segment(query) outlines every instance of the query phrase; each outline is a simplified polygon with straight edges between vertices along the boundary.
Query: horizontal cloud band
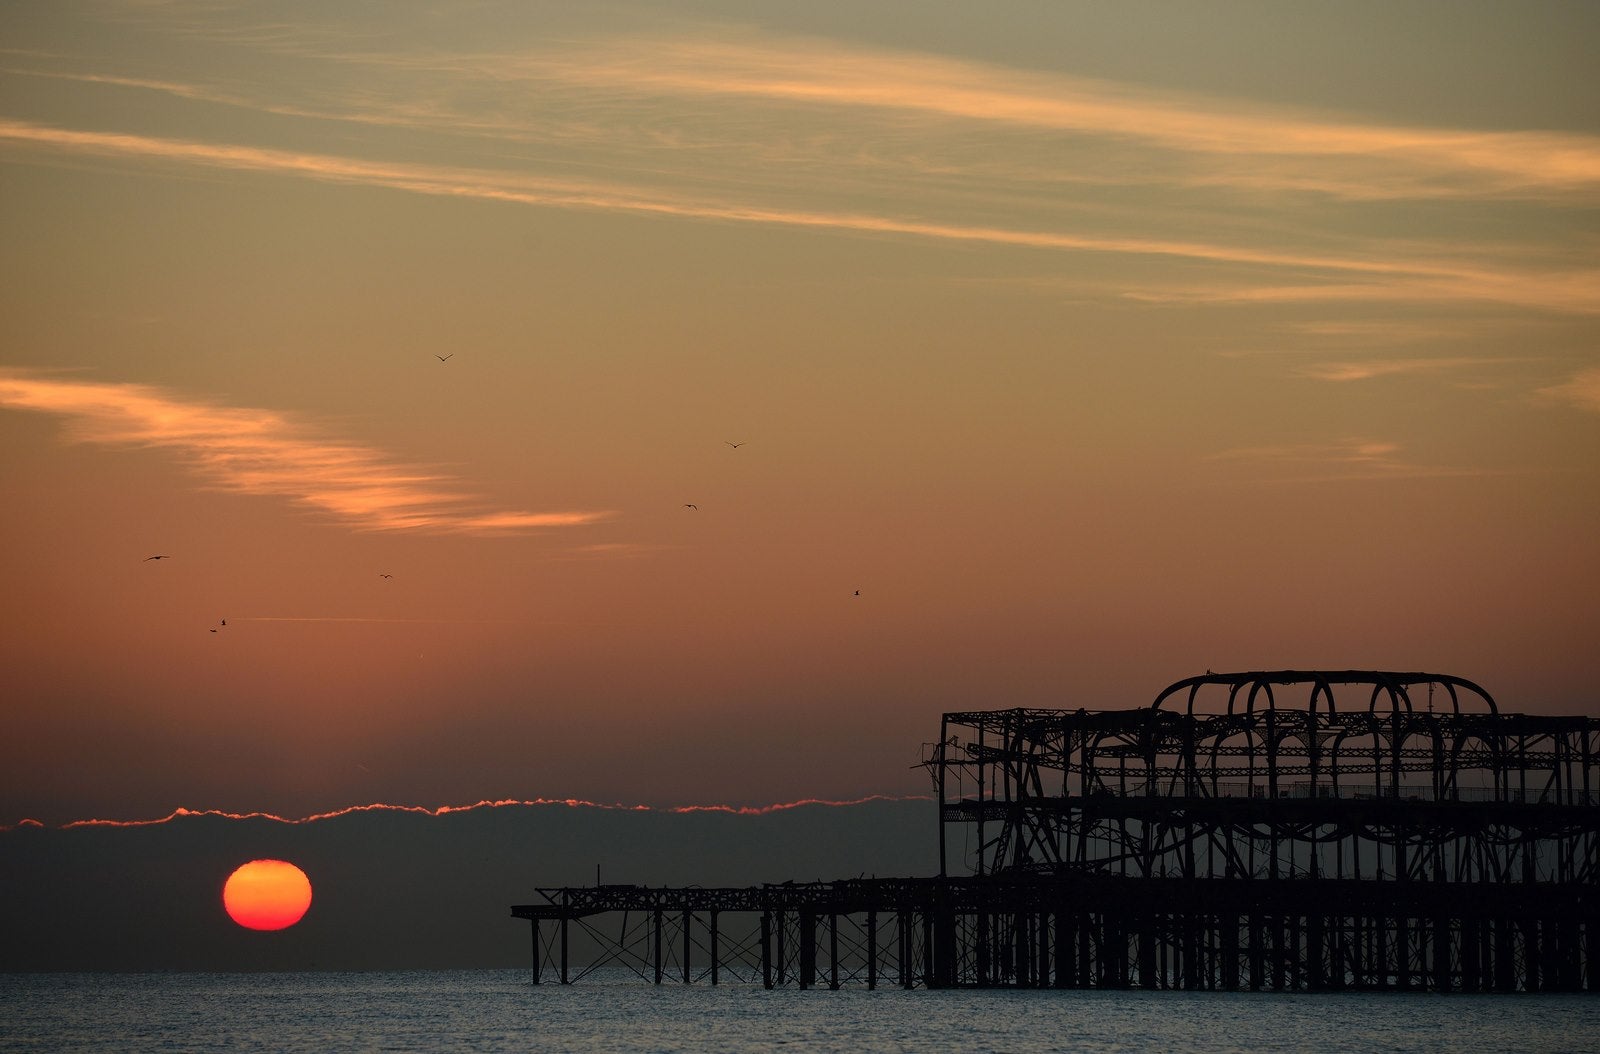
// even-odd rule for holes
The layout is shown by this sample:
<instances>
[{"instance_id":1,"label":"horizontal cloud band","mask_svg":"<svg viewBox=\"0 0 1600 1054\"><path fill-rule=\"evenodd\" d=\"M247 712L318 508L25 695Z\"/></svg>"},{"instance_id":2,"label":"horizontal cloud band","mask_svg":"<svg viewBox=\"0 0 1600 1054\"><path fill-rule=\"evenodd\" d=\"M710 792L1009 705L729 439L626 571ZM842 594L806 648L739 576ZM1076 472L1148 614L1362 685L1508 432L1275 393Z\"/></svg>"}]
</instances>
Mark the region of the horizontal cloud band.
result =
<instances>
[{"instance_id":1,"label":"horizontal cloud band","mask_svg":"<svg viewBox=\"0 0 1600 1054\"><path fill-rule=\"evenodd\" d=\"M0 407L49 413L68 418L77 437L90 442L169 449L209 483L233 492L286 498L354 529L383 531L418 530L441 533L504 534L532 529L588 524L608 517L610 513L587 511L534 512L487 509L459 490L454 479L404 464L373 447L321 438L312 427L272 410L218 406L180 398L146 385L56 379L0 370Z\"/></svg>"},{"instance_id":2,"label":"horizontal cloud band","mask_svg":"<svg viewBox=\"0 0 1600 1054\"><path fill-rule=\"evenodd\" d=\"M542 178L510 172L357 159L284 150L69 129L0 119L0 139L42 148L298 176L328 182L374 186L420 194L542 206L849 231L1048 250L1127 254L1363 277L1364 296L1382 296L1385 288L1394 288L1406 299L1487 301L1576 314L1600 313L1593 269L1523 271L1387 252L1351 255L1281 251L1198 241L1104 236L909 219L871 213L795 209L678 196L664 191Z\"/></svg>"}]
</instances>

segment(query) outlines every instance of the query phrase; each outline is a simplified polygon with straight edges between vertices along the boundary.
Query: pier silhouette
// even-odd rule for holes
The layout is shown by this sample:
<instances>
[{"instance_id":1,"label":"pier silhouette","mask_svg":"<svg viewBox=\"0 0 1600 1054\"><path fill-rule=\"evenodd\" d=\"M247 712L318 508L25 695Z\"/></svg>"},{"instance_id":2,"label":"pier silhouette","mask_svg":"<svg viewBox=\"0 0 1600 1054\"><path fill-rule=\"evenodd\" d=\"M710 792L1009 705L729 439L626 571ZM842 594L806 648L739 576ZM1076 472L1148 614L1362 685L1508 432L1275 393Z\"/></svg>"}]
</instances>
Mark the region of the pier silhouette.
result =
<instances>
[{"instance_id":1,"label":"pier silhouette","mask_svg":"<svg viewBox=\"0 0 1600 1054\"><path fill-rule=\"evenodd\" d=\"M1600 718L1503 714L1487 691L1467 680L1442 674L1362 671L1259 671L1195 676L1169 686L1147 707L1128 710L1013 709L946 713L923 758L937 797L940 873L929 877L851 879L732 888L609 886L545 888L510 913L531 923L533 981L572 982L608 965L628 968L644 980L813 986L1138 988L1204 990L1600 991Z\"/></svg>"}]
</instances>

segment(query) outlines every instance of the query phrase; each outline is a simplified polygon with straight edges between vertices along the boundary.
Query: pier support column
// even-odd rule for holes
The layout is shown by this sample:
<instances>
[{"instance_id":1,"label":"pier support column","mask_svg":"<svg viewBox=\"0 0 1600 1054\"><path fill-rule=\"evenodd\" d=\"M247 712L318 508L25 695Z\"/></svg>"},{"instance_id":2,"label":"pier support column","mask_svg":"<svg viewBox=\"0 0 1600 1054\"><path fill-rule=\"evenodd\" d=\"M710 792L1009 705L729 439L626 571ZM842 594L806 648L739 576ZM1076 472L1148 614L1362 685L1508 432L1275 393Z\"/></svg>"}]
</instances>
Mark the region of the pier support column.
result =
<instances>
[{"instance_id":1,"label":"pier support column","mask_svg":"<svg viewBox=\"0 0 1600 1054\"><path fill-rule=\"evenodd\" d=\"M1411 989L1412 983L1410 951L1411 947L1410 920L1407 916L1402 915L1394 918L1392 922L1395 971L1395 984L1398 989L1403 991Z\"/></svg>"},{"instance_id":2,"label":"pier support column","mask_svg":"<svg viewBox=\"0 0 1600 1054\"><path fill-rule=\"evenodd\" d=\"M763 910L760 921L760 949L762 964L763 986L770 991L774 986L773 979L772 941L772 919L770 910Z\"/></svg>"},{"instance_id":3,"label":"pier support column","mask_svg":"<svg viewBox=\"0 0 1600 1054\"><path fill-rule=\"evenodd\" d=\"M653 920L654 984L660 985L663 978L663 909L658 906L653 910Z\"/></svg>"},{"instance_id":4,"label":"pier support column","mask_svg":"<svg viewBox=\"0 0 1600 1054\"><path fill-rule=\"evenodd\" d=\"M1136 938L1138 953L1138 969L1140 986L1147 989L1154 989L1158 987L1156 963L1156 936L1155 932L1156 916L1148 915L1139 920Z\"/></svg>"},{"instance_id":5,"label":"pier support column","mask_svg":"<svg viewBox=\"0 0 1600 1054\"><path fill-rule=\"evenodd\" d=\"M991 935L990 918L988 913L980 910L976 913L974 923L975 940L974 944L976 979L976 984L980 987L987 987L990 983L990 939Z\"/></svg>"},{"instance_id":6,"label":"pier support column","mask_svg":"<svg viewBox=\"0 0 1600 1054\"><path fill-rule=\"evenodd\" d=\"M877 986L877 972L878 968L877 957L877 915L875 910L870 909L867 913L867 985L869 990L875 990Z\"/></svg>"},{"instance_id":7,"label":"pier support column","mask_svg":"<svg viewBox=\"0 0 1600 1054\"><path fill-rule=\"evenodd\" d=\"M787 969L786 956L786 913L780 909L776 915L776 983L781 988L786 982Z\"/></svg>"},{"instance_id":8,"label":"pier support column","mask_svg":"<svg viewBox=\"0 0 1600 1054\"><path fill-rule=\"evenodd\" d=\"M815 916L809 908L802 908L799 913L800 938L800 970L799 985L803 990L811 987L815 981Z\"/></svg>"},{"instance_id":9,"label":"pier support column","mask_svg":"<svg viewBox=\"0 0 1600 1054\"><path fill-rule=\"evenodd\" d=\"M568 942L569 918L564 914L560 921L560 979L562 985L570 984L568 970Z\"/></svg>"},{"instance_id":10,"label":"pier support column","mask_svg":"<svg viewBox=\"0 0 1600 1054\"><path fill-rule=\"evenodd\" d=\"M1443 915L1433 919L1433 952L1432 961L1433 987L1436 992L1446 993L1452 990L1452 931L1451 920Z\"/></svg>"},{"instance_id":11,"label":"pier support column","mask_svg":"<svg viewBox=\"0 0 1600 1054\"><path fill-rule=\"evenodd\" d=\"M1035 976L1034 980L1037 987L1047 987L1051 982L1051 948L1049 915L1042 910L1037 917L1037 952Z\"/></svg>"},{"instance_id":12,"label":"pier support column","mask_svg":"<svg viewBox=\"0 0 1600 1054\"><path fill-rule=\"evenodd\" d=\"M1584 922L1585 967L1587 988L1588 992L1600 992L1600 920L1591 917Z\"/></svg>"},{"instance_id":13,"label":"pier support column","mask_svg":"<svg viewBox=\"0 0 1600 1054\"><path fill-rule=\"evenodd\" d=\"M536 985L540 983L541 966L540 961L540 922L536 917L530 920L531 925L532 967L532 983Z\"/></svg>"},{"instance_id":14,"label":"pier support column","mask_svg":"<svg viewBox=\"0 0 1600 1054\"><path fill-rule=\"evenodd\" d=\"M913 944L913 932L914 918L912 912L901 910L897 912L897 943L899 976L901 987L907 990L913 989L915 982L915 974Z\"/></svg>"},{"instance_id":15,"label":"pier support column","mask_svg":"<svg viewBox=\"0 0 1600 1054\"><path fill-rule=\"evenodd\" d=\"M691 928L692 916L689 908L685 907L682 913L682 938L683 942L682 955L682 979L684 984L689 984L692 978L691 967Z\"/></svg>"},{"instance_id":16,"label":"pier support column","mask_svg":"<svg viewBox=\"0 0 1600 1054\"><path fill-rule=\"evenodd\" d=\"M1099 983L1103 987L1103 976L1098 976L1093 972L1092 941L1092 916L1086 912L1078 912L1076 916L1075 937L1077 966L1076 975L1078 987L1089 988Z\"/></svg>"},{"instance_id":17,"label":"pier support column","mask_svg":"<svg viewBox=\"0 0 1600 1054\"><path fill-rule=\"evenodd\" d=\"M1221 973L1220 984L1225 991L1238 991L1240 986L1239 957L1239 917L1230 913L1220 916L1218 922L1220 941Z\"/></svg>"},{"instance_id":18,"label":"pier support column","mask_svg":"<svg viewBox=\"0 0 1600 1054\"><path fill-rule=\"evenodd\" d=\"M711 983L715 987L719 982L719 967L720 969L718 930L718 910L712 909L709 914L710 973Z\"/></svg>"},{"instance_id":19,"label":"pier support column","mask_svg":"<svg viewBox=\"0 0 1600 1054\"><path fill-rule=\"evenodd\" d=\"M1514 954L1514 925L1508 917L1502 915L1494 920L1494 988L1500 992L1513 992L1517 990Z\"/></svg>"},{"instance_id":20,"label":"pier support column","mask_svg":"<svg viewBox=\"0 0 1600 1054\"><path fill-rule=\"evenodd\" d=\"M839 986L838 941L838 915L836 911L830 911L829 915L830 977L830 990L837 990Z\"/></svg>"},{"instance_id":21,"label":"pier support column","mask_svg":"<svg viewBox=\"0 0 1600 1054\"><path fill-rule=\"evenodd\" d=\"M1538 920L1526 917L1522 922L1524 942L1524 990L1531 993L1541 991L1543 982L1541 971L1542 950Z\"/></svg>"},{"instance_id":22,"label":"pier support column","mask_svg":"<svg viewBox=\"0 0 1600 1054\"><path fill-rule=\"evenodd\" d=\"M1325 921L1323 915L1314 911L1305 919L1303 960L1305 967L1305 986L1312 991L1321 991L1327 987L1325 968Z\"/></svg>"},{"instance_id":23,"label":"pier support column","mask_svg":"<svg viewBox=\"0 0 1600 1054\"><path fill-rule=\"evenodd\" d=\"M1257 992L1266 984L1265 971L1265 958L1263 944L1265 926L1263 918L1253 913L1249 918L1247 935L1249 947L1249 989Z\"/></svg>"},{"instance_id":24,"label":"pier support column","mask_svg":"<svg viewBox=\"0 0 1600 1054\"><path fill-rule=\"evenodd\" d=\"M1058 988L1075 987L1074 957L1072 943L1068 936L1070 929L1070 920L1064 904L1058 904L1054 917L1055 931L1054 957L1055 961L1054 985Z\"/></svg>"}]
</instances>

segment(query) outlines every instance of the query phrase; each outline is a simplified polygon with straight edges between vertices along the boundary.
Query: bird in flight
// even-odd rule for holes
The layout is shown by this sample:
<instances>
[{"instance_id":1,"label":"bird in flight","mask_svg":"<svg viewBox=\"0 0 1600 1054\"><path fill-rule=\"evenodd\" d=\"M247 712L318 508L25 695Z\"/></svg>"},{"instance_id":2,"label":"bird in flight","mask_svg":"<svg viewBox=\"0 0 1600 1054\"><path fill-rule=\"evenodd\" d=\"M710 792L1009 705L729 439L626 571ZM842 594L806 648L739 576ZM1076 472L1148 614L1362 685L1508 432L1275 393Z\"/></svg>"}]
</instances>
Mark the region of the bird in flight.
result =
<instances>
[{"instance_id":1,"label":"bird in flight","mask_svg":"<svg viewBox=\"0 0 1600 1054\"><path fill-rule=\"evenodd\" d=\"M388 573L379 573L379 576L385 579L392 579L393 575Z\"/></svg>"},{"instance_id":2,"label":"bird in flight","mask_svg":"<svg viewBox=\"0 0 1600 1054\"><path fill-rule=\"evenodd\" d=\"M449 358L453 357L454 353L450 353L450 354L442 356L436 355L435 357L439 359L442 362L446 362Z\"/></svg>"},{"instance_id":3,"label":"bird in flight","mask_svg":"<svg viewBox=\"0 0 1600 1054\"><path fill-rule=\"evenodd\" d=\"M729 441L724 441L726 445L728 445L733 448L736 449L744 445L746 445L747 441L737 443Z\"/></svg>"},{"instance_id":4,"label":"bird in flight","mask_svg":"<svg viewBox=\"0 0 1600 1054\"><path fill-rule=\"evenodd\" d=\"M684 507L688 509L698 510L698 505L689 503L685 503Z\"/></svg>"},{"instance_id":5,"label":"bird in flight","mask_svg":"<svg viewBox=\"0 0 1600 1054\"><path fill-rule=\"evenodd\" d=\"M165 555L151 555L153 556L146 557L144 563L152 560L160 560L165 559L169 557Z\"/></svg>"},{"instance_id":6,"label":"bird in flight","mask_svg":"<svg viewBox=\"0 0 1600 1054\"><path fill-rule=\"evenodd\" d=\"M227 619L223 619L220 621L220 625L224 627L227 625L226 620Z\"/></svg>"},{"instance_id":7,"label":"bird in flight","mask_svg":"<svg viewBox=\"0 0 1600 1054\"><path fill-rule=\"evenodd\" d=\"M861 594L859 589L858 589L854 591L853 596L859 597Z\"/></svg>"}]
</instances>

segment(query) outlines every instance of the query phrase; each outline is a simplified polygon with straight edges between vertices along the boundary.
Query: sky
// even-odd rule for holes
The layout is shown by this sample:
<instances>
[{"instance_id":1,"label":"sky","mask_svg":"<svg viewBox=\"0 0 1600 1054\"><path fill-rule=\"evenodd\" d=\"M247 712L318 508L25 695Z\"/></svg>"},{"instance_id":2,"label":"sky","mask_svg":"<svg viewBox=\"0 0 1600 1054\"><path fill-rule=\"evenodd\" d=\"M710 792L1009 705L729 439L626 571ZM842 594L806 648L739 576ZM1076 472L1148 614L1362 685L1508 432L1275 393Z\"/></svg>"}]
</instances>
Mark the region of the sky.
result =
<instances>
[{"instance_id":1,"label":"sky","mask_svg":"<svg viewBox=\"0 0 1600 1054\"><path fill-rule=\"evenodd\" d=\"M7 732L0 740L0 824L162 817L179 808L301 816L373 802L423 806L565 798L666 808L927 793L917 762L949 709L1145 706L1170 682L1212 669L1432 670L1477 681L1511 712L1595 714L1600 620L1600 81L1591 68L1600 10L1590 3L810 3L235 3L224 0L12 0L0 6L0 631Z\"/></svg>"}]
</instances>

